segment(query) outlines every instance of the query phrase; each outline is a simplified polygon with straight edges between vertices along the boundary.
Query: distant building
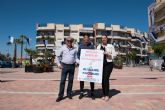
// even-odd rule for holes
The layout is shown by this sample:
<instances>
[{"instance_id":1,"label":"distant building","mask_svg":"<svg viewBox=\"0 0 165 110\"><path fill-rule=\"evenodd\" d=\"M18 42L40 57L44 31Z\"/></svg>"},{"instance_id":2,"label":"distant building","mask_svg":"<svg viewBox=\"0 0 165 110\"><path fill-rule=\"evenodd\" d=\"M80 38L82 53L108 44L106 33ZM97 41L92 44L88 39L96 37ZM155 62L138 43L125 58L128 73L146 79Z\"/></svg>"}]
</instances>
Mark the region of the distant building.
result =
<instances>
[{"instance_id":1,"label":"distant building","mask_svg":"<svg viewBox=\"0 0 165 110\"><path fill-rule=\"evenodd\" d=\"M115 47L116 51L117 51L118 55L127 56L125 55L129 52L127 51L135 50L139 59L144 59L147 57L148 47L148 34L146 33L140 32L140 31L133 28L124 27L119 25L111 25L109 26L103 23L97 23L92 25L74 24L67 25L63 24L59 24L50 23L46 24L37 24L36 31L37 31L36 42L36 49L38 49L39 50L41 55L42 55L46 48L53 53L58 54L58 51L64 42L64 38L68 37L69 36L73 37L75 40L75 42L74 42L76 46L81 42L84 34L88 34L90 37L92 42L96 45L99 45L97 44L101 43L101 36L105 34L108 36L108 43L112 43ZM44 38L48 39L45 41L43 41Z\"/></svg>"},{"instance_id":2,"label":"distant building","mask_svg":"<svg viewBox=\"0 0 165 110\"><path fill-rule=\"evenodd\" d=\"M149 28L150 44L159 43L165 43L165 0L154 0L154 1L148 8L148 14Z\"/></svg>"}]
</instances>

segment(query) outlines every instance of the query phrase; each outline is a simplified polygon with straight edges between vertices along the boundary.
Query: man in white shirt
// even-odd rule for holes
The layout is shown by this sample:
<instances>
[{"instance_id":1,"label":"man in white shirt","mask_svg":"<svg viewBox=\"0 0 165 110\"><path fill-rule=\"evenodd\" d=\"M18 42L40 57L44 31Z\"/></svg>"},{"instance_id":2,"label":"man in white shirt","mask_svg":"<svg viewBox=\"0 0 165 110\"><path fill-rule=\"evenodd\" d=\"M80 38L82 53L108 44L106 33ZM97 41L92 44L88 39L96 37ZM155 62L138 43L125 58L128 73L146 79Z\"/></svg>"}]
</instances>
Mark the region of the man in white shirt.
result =
<instances>
[{"instance_id":1,"label":"man in white shirt","mask_svg":"<svg viewBox=\"0 0 165 110\"><path fill-rule=\"evenodd\" d=\"M77 49L73 47L72 42L73 44L74 39L70 37L67 37L66 40L66 45L63 45L59 53L61 53L57 56L56 60L58 67L62 69L61 74L61 79L59 92L58 97L56 101L57 102L61 101L63 98L64 94L65 82L68 74L69 74L68 81L67 95L69 99L72 99L72 88L74 76L75 66L76 61L77 57Z\"/></svg>"}]
</instances>

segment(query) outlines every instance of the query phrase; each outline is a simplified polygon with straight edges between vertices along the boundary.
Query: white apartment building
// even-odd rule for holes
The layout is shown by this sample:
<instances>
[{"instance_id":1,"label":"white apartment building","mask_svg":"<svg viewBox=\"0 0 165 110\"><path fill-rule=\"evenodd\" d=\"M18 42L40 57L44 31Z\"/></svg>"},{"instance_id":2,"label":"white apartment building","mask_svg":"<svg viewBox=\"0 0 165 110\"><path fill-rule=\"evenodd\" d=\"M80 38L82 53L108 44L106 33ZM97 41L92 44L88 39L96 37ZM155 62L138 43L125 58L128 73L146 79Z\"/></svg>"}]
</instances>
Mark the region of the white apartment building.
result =
<instances>
[{"instance_id":1,"label":"white apartment building","mask_svg":"<svg viewBox=\"0 0 165 110\"><path fill-rule=\"evenodd\" d=\"M143 59L147 57L148 47L148 34L146 33L140 32L140 31L133 28L123 27L119 25L107 25L104 23L98 23L88 26L90 25L76 24L69 24L71 25L59 24L49 23L47 24L37 24L36 31L37 31L36 42L36 49L37 49L41 52L40 54L42 55L46 48L50 51L55 54L58 54L58 50L62 45L62 43L66 37L70 36L74 38L75 40L75 45L76 45L81 42L84 34L88 34L90 36L91 42L92 42L96 45L99 45L97 44L101 43L101 36L103 35L107 35L108 37L108 43L113 43L118 54L119 55L126 56L127 52L133 50L135 50L139 59ZM42 41L45 39L46 41Z\"/></svg>"},{"instance_id":2,"label":"white apartment building","mask_svg":"<svg viewBox=\"0 0 165 110\"><path fill-rule=\"evenodd\" d=\"M151 44L158 43L165 43L165 0L154 0L154 1L148 8L148 16L149 28L150 38Z\"/></svg>"}]
</instances>

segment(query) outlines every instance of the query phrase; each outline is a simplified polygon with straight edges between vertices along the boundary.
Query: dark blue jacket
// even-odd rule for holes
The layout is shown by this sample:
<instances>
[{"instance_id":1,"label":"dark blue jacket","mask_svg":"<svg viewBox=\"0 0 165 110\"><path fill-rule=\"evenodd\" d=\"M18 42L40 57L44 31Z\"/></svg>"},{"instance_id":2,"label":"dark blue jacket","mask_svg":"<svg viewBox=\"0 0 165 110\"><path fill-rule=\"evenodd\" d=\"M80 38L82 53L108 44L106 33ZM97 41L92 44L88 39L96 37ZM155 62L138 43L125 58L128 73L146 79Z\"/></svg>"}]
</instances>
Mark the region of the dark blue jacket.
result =
<instances>
[{"instance_id":1,"label":"dark blue jacket","mask_svg":"<svg viewBox=\"0 0 165 110\"><path fill-rule=\"evenodd\" d=\"M84 44L83 43L79 45L78 50L77 56L79 60L80 59L81 49L94 49L94 46L91 42L86 45Z\"/></svg>"}]
</instances>

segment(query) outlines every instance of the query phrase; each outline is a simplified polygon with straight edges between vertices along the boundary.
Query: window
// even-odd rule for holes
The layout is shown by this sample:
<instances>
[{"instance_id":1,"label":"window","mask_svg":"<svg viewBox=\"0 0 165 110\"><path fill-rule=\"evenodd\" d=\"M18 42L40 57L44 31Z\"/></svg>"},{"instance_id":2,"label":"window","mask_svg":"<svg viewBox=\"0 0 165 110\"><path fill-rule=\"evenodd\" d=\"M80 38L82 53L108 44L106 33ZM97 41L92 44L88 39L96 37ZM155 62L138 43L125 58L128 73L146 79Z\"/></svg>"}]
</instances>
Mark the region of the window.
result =
<instances>
[{"instance_id":1,"label":"window","mask_svg":"<svg viewBox=\"0 0 165 110\"><path fill-rule=\"evenodd\" d=\"M43 35L53 36L54 35L54 31L37 31L37 36L45 36Z\"/></svg>"},{"instance_id":2,"label":"window","mask_svg":"<svg viewBox=\"0 0 165 110\"><path fill-rule=\"evenodd\" d=\"M106 34L107 36L111 36L111 31L107 31Z\"/></svg>"},{"instance_id":3,"label":"window","mask_svg":"<svg viewBox=\"0 0 165 110\"><path fill-rule=\"evenodd\" d=\"M78 31L71 31L71 33L78 33Z\"/></svg>"},{"instance_id":4,"label":"window","mask_svg":"<svg viewBox=\"0 0 165 110\"><path fill-rule=\"evenodd\" d=\"M70 31L68 30L64 30L64 36L70 36Z\"/></svg>"},{"instance_id":5,"label":"window","mask_svg":"<svg viewBox=\"0 0 165 110\"><path fill-rule=\"evenodd\" d=\"M96 31L96 35L102 35L101 31Z\"/></svg>"},{"instance_id":6,"label":"window","mask_svg":"<svg viewBox=\"0 0 165 110\"><path fill-rule=\"evenodd\" d=\"M57 32L63 32L63 30L57 30Z\"/></svg>"}]
</instances>

